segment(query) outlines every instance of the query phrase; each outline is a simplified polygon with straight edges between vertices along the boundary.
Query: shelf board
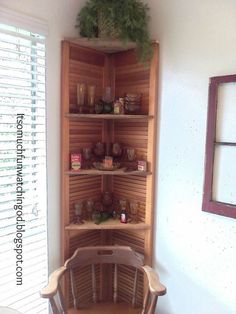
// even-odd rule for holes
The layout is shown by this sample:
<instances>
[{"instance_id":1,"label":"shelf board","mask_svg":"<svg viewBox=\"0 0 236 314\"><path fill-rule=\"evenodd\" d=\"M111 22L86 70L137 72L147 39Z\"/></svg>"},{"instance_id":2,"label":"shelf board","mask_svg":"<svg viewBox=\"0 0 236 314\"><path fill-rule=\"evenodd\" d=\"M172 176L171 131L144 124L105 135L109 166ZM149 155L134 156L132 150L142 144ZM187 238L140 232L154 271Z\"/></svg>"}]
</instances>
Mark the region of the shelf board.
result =
<instances>
[{"instance_id":1,"label":"shelf board","mask_svg":"<svg viewBox=\"0 0 236 314\"><path fill-rule=\"evenodd\" d=\"M107 170L109 171L93 169L89 169L73 170L65 171L65 174L73 176L90 175L115 175L117 176L122 175L120 176L129 175L146 176L152 174L151 172L147 171L141 171L137 170L131 171L126 171L125 168L121 168L113 171Z\"/></svg>"},{"instance_id":2,"label":"shelf board","mask_svg":"<svg viewBox=\"0 0 236 314\"><path fill-rule=\"evenodd\" d=\"M85 221L85 223L80 225L76 224L71 224L65 227L65 229L69 231L84 230L106 230L123 229L128 230L126 229L133 230L148 230L150 229L150 225L146 224L147 223L141 222L136 224L126 223L122 223L118 220L116 220L110 219L106 221L99 224L98 225L91 221Z\"/></svg>"},{"instance_id":3,"label":"shelf board","mask_svg":"<svg viewBox=\"0 0 236 314\"><path fill-rule=\"evenodd\" d=\"M68 113L64 116L70 119L96 119L115 120L127 120L125 119L132 120L148 120L153 118L153 115L131 115L125 114L121 115L109 114L80 114L72 113Z\"/></svg>"},{"instance_id":4,"label":"shelf board","mask_svg":"<svg viewBox=\"0 0 236 314\"><path fill-rule=\"evenodd\" d=\"M67 40L71 43L77 44L83 47L90 48L106 53L113 53L117 52L124 51L136 48L136 44L134 42L130 42L124 43L123 41L119 40L108 39L94 38L88 38L79 37L75 38L65 38L65 40Z\"/></svg>"}]
</instances>

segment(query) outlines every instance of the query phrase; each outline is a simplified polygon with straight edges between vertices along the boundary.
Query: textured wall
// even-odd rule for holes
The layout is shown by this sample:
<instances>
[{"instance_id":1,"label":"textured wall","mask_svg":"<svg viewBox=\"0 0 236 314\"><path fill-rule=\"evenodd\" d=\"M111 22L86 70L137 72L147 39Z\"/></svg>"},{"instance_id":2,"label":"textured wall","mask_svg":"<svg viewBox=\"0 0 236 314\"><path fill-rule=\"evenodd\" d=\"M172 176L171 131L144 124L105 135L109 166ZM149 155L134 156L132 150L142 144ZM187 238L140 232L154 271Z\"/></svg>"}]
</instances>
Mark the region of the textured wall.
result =
<instances>
[{"instance_id":1,"label":"textured wall","mask_svg":"<svg viewBox=\"0 0 236 314\"><path fill-rule=\"evenodd\" d=\"M234 219L209 214L201 211L203 184L207 107L209 77L212 76L236 73L236 59L235 55L236 45L236 21L235 17L236 5L235 0L208 0L202 1L190 0L149 0L152 18L151 29L153 37L159 39L161 52L160 59L160 110L159 117L160 125L158 137L159 145L158 157L159 161L157 170L158 178L156 213L155 263L160 270L161 277L168 287L168 294L159 301L159 314L231 314L236 313L236 225Z\"/></svg>"}]
</instances>

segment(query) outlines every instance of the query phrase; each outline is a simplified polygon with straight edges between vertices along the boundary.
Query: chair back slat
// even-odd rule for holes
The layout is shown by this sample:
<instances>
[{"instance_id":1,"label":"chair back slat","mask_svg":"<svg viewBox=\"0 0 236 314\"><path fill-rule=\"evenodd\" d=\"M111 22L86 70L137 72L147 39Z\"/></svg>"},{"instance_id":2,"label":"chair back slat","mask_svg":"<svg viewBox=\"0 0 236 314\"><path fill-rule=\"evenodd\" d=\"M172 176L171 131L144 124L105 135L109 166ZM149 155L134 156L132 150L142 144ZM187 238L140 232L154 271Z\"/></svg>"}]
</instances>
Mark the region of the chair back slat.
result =
<instances>
[{"instance_id":1,"label":"chair back slat","mask_svg":"<svg viewBox=\"0 0 236 314\"><path fill-rule=\"evenodd\" d=\"M135 271L134 284L133 289L132 302L132 306L134 307L136 303L136 299L138 284L138 277L139 273L137 267Z\"/></svg>"},{"instance_id":2,"label":"chair back slat","mask_svg":"<svg viewBox=\"0 0 236 314\"><path fill-rule=\"evenodd\" d=\"M53 314L60 314L60 312L54 299L55 298L50 298L49 300L52 311Z\"/></svg>"},{"instance_id":3,"label":"chair back slat","mask_svg":"<svg viewBox=\"0 0 236 314\"><path fill-rule=\"evenodd\" d=\"M158 297L157 296L153 296L152 294L149 310L148 308L148 314L153 314L155 311L156 306Z\"/></svg>"},{"instance_id":4,"label":"chair back slat","mask_svg":"<svg viewBox=\"0 0 236 314\"><path fill-rule=\"evenodd\" d=\"M74 308L77 309L78 307L78 298L76 285L74 275L73 269L70 269L69 274L70 272L71 287L73 299Z\"/></svg>"},{"instance_id":5,"label":"chair back slat","mask_svg":"<svg viewBox=\"0 0 236 314\"><path fill-rule=\"evenodd\" d=\"M67 309L65 301L63 296L62 289L60 284L59 282L58 289L58 297L60 306L63 314L67 314Z\"/></svg>"},{"instance_id":6,"label":"chair back slat","mask_svg":"<svg viewBox=\"0 0 236 314\"><path fill-rule=\"evenodd\" d=\"M97 295L96 282L95 267L95 265L93 264L91 265L92 275L92 285L93 301L95 303L97 303Z\"/></svg>"},{"instance_id":7,"label":"chair back slat","mask_svg":"<svg viewBox=\"0 0 236 314\"><path fill-rule=\"evenodd\" d=\"M116 303L117 303L117 299L118 295L117 293L118 289L118 285L117 281L118 283L117 274L117 264L114 264L114 285L113 298L113 302Z\"/></svg>"},{"instance_id":8,"label":"chair back slat","mask_svg":"<svg viewBox=\"0 0 236 314\"><path fill-rule=\"evenodd\" d=\"M143 257L139 254L133 251L130 247L120 246L116 246L111 248L110 246L98 246L96 247L90 247L78 248L70 259L68 259L65 265L68 269L92 264L122 264L132 266L136 268L141 268L143 265Z\"/></svg>"},{"instance_id":9,"label":"chair back slat","mask_svg":"<svg viewBox=\"0 0 236 314\"><path fill-rule=\"evenodd\" d=\"M148 305L150 298L150 292L148 288L147 290L144 298L143 305L142 314L146 314L147 312Z\"/></svg>"}]
</instances>

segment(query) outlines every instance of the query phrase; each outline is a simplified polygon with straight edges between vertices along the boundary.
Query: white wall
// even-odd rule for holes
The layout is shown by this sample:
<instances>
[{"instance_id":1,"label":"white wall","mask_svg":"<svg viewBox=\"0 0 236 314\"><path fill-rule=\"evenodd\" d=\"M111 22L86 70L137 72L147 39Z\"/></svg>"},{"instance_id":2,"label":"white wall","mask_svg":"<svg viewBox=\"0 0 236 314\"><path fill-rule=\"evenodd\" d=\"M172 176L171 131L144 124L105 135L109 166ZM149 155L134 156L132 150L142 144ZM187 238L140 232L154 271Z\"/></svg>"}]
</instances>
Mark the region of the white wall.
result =
<instances>
[{"instance_id":1,"label":"white wall","mask_svg":"<svg viewBox=\"0 0 236 314\"><path fill-rule=\"evenodd\" d=\"M208 81L211 76L236 73L236 21L235 17L236 7L236 0L206 0L202 1L194 0L149 0L152 20L151 25L152 37L158 39L160 43L160 96L159 101L160 109L159 118L160 122L158 143L159 149L158 178L156 216L155 264L159 268L161 277L168 289L168 295L159 299L158 314L231 314L236 313L236 232L234 219L206 213L201 211L203 184L206 126L208 91Z\"/></svg>"},{"instance_id":2,"label":"white wall","mask_svg":"<svg viewBox=\"0 0 236 314\"><path fill-rule=\"evenodd\" d=\"M38 1L32 0L0 0L0 6L44 20L48 26L49 30L47 41L47 63L48 67L47 76L47 113L48 119L47 123L48 131L48 143L47 147L48 151L48 206L49 228L49 248L50 270L54 270L59 265L60 255L60 166L60 41L66 36L72 37L77 35L77 31L74 27L76 19L76 16L85 0L42 0Z\"/></svg>"}]
</instances>

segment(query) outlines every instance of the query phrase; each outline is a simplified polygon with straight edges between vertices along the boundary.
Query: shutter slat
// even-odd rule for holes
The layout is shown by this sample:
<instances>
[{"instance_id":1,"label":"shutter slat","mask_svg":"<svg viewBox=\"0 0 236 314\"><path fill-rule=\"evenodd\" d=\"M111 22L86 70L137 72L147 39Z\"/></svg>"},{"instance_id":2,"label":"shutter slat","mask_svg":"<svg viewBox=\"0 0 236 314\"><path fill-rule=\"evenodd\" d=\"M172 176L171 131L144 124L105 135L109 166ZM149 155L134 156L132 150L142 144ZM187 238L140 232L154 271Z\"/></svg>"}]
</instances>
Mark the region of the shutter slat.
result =
<instances>
[{"instance_id":1,"label":"shutter slat","mask_svg":"<svg viewBox=\"0 0 236 314\"><path fill-rule=\"evenodd\" d=\"M0 89L3 88L13 88L17 90L21 90L23 88L24 90L32 92L32 91L36 92L37 91L45 92L44 85L42 84L37 84L38 86L36 87L32 86L32 83L24 86L20 85L16 85L8 83L1 83L0 81ZM42 89L39 88L39 86L42 86Z\"/></svg>"},{"instance_id":2,"label":"shutter slat","mask_svg":"<svg viewBox=\"0 0 236 314\"><path fill-rule=\"evenodd\" d=\"M24 39L29 40L34 43L35 42L36 42L40 43L44 45L44 41L45 41L43 36L37 37L33 37L29 35L28 36L24 34L23 35L20 31L16 33L16 31L14 31L4 28L6 27L2 28L1 26L1 34L6 34L12 36L12 38L20 38Z\"/></svg>"},{"instance_id":3,"label":"shutter slat","mask_svg":"<svg viewBox=\"0 0 236 314\"><path fill-rule=\"evenodd\" d=\"M26 57L25 60L29 59L33 59L33 58L38 60L38 63L31 63L35 65L35 66L42 65L45 61L45 57L37 48L35 49L28 47L25 46L20 44L8 44L1 42L0 43L0 57L5 59L7 55L8 59L8 60L12 60L14 61L17 57L21 57L21 64L24 64L25 62L22 57L22 56Z\"/></svg>"},{"instance_id":4,"label":"shutter slat","mask_svg":"<svg viewBox=\"0 0 236 314\"><path fill-rule=\"evenodd\" d=\"M19 86L21 82L27 83L31 83L31 84L35 83L40 84L44 84L44 81L42 80L35 79L35 78L31 80L32 79L29 79L20 77L18 78L17 79L17 83L19 80ZM3 80L3 82L7 82L5 81L10 80L12 82L16 82L16 78L14 76L14 78L8 75L10 73L5 73L3 76L3 73L0 73L0 80Z\"/></svg>"},{"instance_id":5,"label":"shutter slat","mask_svg":"<svg viewBox=\"0 0 236 314\"><path fill-rule=\"evenodd\" d=\"M21 109L23 110L26 109L28 110L28 119L29 119L31 113L32 120L32 121L35 120L35 117L41 116L45 117L45 109L44 105L45 101L41 100L39 100L32 102L30 98L27 101L23 102L22 99L12 99L10 103L11 108L14 108L18 110ZM9 106L9 98L4 98L4 102L0 102L0 105L4 107ZM17 112L22 114L25 112ZM30 113L29 109L31 109L31 111ZM27 114L26 117L24 118L27 118Z\"/></svg>"},{"instance_id":6,"label":"shutter slat","mask_svg":"<svg viewBox=\"0 0 236 314\"><path fill-rule=\"evenodd\" d=\"M2 34L0 34L0 41L3 45L4 43L13 47L16 47L14 46L19 45L19 38L18 37L18 42L15 37L6 37L9 39L4 40L4 35ZM41 47L40 49L40 45L36 45L32 44L33 43L29 41L29 43L27 46L24 40L24 43L23 40L20 44L23 47L28 48L32 47L32 49L35 49L43 55L41 56L45 56L45 49Z\"/></svg>"}]
</instances>

